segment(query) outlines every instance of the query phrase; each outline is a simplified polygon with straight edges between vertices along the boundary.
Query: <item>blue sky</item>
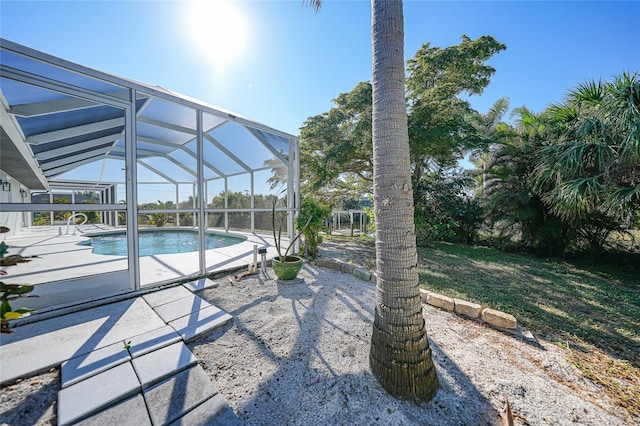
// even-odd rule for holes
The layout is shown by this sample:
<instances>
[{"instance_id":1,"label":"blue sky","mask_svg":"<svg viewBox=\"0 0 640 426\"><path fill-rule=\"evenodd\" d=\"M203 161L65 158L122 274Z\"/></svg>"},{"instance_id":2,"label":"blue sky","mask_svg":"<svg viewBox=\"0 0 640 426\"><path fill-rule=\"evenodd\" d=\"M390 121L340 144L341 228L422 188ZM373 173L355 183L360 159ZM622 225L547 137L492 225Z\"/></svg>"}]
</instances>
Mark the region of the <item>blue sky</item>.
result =
<instances>
[{"instance_id":1,"label":"blue sky","mask_svg":"<svg viewBox=\"0 0 640 426\"><path fill-rule=\"evenodd\" d=\"M203 5L221 2L157 1L0 1L0 35L4 38L89 67L149 84L158 85L241 114L278 129L296 134L306 118L327 111L338 94L352 90L358 82L371 79L370 1L325 1L319 15L302 5L302 0L234 2L216 10ZM470 99L474 108L484 113L499 97L509 96L512 107L526 106L536 111L561 100L567 91L587 79L608 79L625 71L640 71L640 1L616 2L519 2L405 1L405 57L409 60L425 42L442 47L458 44L462 33L474 38L490 34L508 47L489 62L498 69L485 93Z\"/></svg>"}]
</instances>

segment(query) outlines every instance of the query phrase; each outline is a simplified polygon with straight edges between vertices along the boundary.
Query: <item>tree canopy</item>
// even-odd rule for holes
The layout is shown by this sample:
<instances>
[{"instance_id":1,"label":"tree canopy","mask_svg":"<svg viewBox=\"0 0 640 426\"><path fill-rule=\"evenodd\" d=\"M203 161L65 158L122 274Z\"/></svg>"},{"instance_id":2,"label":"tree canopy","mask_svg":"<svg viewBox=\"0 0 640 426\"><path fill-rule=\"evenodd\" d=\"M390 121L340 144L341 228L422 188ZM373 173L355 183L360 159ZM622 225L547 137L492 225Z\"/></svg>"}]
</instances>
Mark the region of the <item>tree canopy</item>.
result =
<instances>
[{"instance_id":1,"label":"tree canopy","mask_svg":"<svg viewBox=\"0 0 640 426\"><path fill-rule=\"evenodd\" d=\"M407 95L409 107L409 128L411 153L418 172L428 166L429 161L434 161L443 166L453 165L461 158L466 150L483 145L483 140L478 134L470 119L476 113L463 97L482 94L496 70L486 63L492 56L507 48L490 36L483 36L473 40L463 34L461 44L444 48L435 47L428 43L424 44L412 59L408 60ZM419 176L414 176L414 184L419 180Z\"/></svg>"},{"instance_id":2,"label":"tree canopy","mask_svg":"<svg viewBox=\"0 0 640 426\"><path fill-rule=\"evenodd\" d=\"M477 114L461 96L480 94L488 84L496 69L485 63L495 54L506 48L490 36L484 36L474 40L462 35L462 42L458 45L445 48L434 47L427 42L408 63L407 76L407 99L413 187L418 184L424 171L435 163L439 166L452 166L470 149L484 146L488 142L482 136L471 118ZM363 192L371 192L372 170L371 113L372 109L371 86L370 82L361 82L350 92L341 94L333 100L335 106L326 112L307 119L301 129L301 162L303 166L303 184L305 190L315 192L328 187L332 188L332 194L323 194L327 202L338 193L342 197L349 193L358 198Z\"/></svg>"},{"instance_id":3,"label":"tree canopy","mask_svg":"<svg viewBox=\"0 0 640 426\"><path fill-rule=\"evenodd\" d=\"M301 129L301 159L304 189L309 192L315 192L329 186L342 195L346 192L353 192L353 188L360 191L351 195L358 196L364 192L369 192L372 184L372 88L370 82L360 82L350 93L343 93L333 100L336 105L327 112L308 118ZM325 194L325 198L331 198L329 194Z\"/></svg>"},{"instance_id":4,"label":"tree canopy","mask_svg":"<svg viewBox=\"0 0 640 426\"><path fill-rule=\"evenodd\" d=\"M586 81L570 91L564 102L552 105L538 115L524 107L515 110L516 124L508 144L494 148L488 174L488 186L486 196L491 222L512 240L517 236L528 247L539 253L557 255L585 248L600 251L613 231L625 232L637 221L640 203L640 80L637 74L622 73L610 82Z\"/></svg>"},{"instance_id":5,"label":"tree canopy","mask_svg":"<svg viewBox=\"0 0 640 426\"><path fill-rule=\"evenodd\" d=\"M419 236L440 239L474 241L481 226L499 241L519 245L538 254L559 256L587 248L602 250L612 232L624 232L640 223L640 78L637 73L622 73L608 82L588 80L569 91L564 101L550 106L539 114L523 106L513 109L509 124L503 120L509 109L509 98L499 98L485 114L474 111L467 99L483 92L496 70L486 62L507 47L488 35L474 40L464 35L458 45L442 48L425 43L407 63L406 91L412 186ZM330 111L307 119L301 130L301 160L303 167L303 192L312 191L330 205L372 192L371 85L362 81L351 92L339 94ZM466 154L477 167L475 185L456 165Z\"/></svg>"}]
</instances>

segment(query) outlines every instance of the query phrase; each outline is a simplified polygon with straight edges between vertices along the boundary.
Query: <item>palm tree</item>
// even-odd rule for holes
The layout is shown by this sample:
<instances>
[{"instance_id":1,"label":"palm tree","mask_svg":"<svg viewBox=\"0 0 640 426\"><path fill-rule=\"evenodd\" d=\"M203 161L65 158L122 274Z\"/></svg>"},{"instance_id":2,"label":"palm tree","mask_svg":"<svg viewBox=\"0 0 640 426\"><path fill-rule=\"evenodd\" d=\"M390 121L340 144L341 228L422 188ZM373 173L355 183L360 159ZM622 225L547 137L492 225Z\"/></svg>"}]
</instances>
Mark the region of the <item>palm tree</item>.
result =
<instances>
[{"instance_id":1,"label":"palm tree","mask_svg":"<svg viewBox=\"0 0 640 426\"><path fill-rule=\"evenodd\" d=\"M481 180L478 192L478 195L484 195L487 183L486 178L487 166L491 161L495 152L496 144L500 144L509 134L509 126L502 121L503 118L509 108L509 102L508 98L504 97L497 100L492 106L486 114L475 114L471 117L472 123L477 132L477 135L481 141L480 145L484 147L483 151L476 150L470 153L470 160L480 171L480 176Z\"/></svg>"},{"instance_id":2,"label":"palm tree","mask_svg":"<svg viewBox=\"0 0 640 426\"><path fill-rule=\"evenodd\" d=\"M434 397L439 385L427 338L419 291L413 197L410 169L411 168L405 95L403 1L372 0L373 86L373 138L374 204L376 235L376 257L377 297L370 353L370 364L373 374L388 392L397 397L415 397L427 401Z\"/></svg>"},{"instance_id":3,"label":"palm tree","mask_svg":"<svg viewBox=\"0 0 640 426\"><path fill-rule=\"evenodd\" d=\"M419 290L413 197L410 172L409 144L405 96L403 4L401 0L372 0L373 88L373 142L374 204L376 235L376 254L377 298L370 353L370 366L375 377L390 394L402 398L413 397L428 401L434 397L439 385L426 333ZM318 12L322 0L304 0Z\"/></svg>"},{"instance_id":4,"label":"palm tree","mask_svg":"<svg viewBox=\"0 0 640 426\"><path fill-rule=\"evenodd\" d=\"M585 217L597 210L613 215L630 215L637 207L640 197L640 75L624 73L609 83L591 81L582 84L569 93L567 101L549 108L550 119L555 131L554 143L542 150L541 161L536 178L538 187L547 191L546 201L560 214L568 218Z\"/></svg>"},{"instance_id":5,"label":"palm tree","mask_svg":"<svg viewBox=\"0 0 640 426\"><path fill-rule=\"evenodd\" d=\"M589 232L585 236L594 247L599 247L611 230L616 230L634 218L640 205L640 75L624 73L609 83L589 81L572 90L564 103L551 106L547 111L550 133L548 144L540 148L539 161L533 176L534 188L543 195L543 199L555 213L573 224L576 228L593 222L594 218L611 226L598 226L598 233Z\"/></svg>"}]
</instances>

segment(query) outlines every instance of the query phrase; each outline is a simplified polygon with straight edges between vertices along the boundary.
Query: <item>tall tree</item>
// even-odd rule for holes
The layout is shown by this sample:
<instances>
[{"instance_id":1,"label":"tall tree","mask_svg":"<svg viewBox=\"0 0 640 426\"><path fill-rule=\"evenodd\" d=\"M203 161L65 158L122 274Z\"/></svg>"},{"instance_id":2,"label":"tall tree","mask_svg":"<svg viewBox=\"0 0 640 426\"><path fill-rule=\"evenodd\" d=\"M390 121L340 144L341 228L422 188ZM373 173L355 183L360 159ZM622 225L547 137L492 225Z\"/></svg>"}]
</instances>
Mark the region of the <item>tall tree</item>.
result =
<instances>
[{"instance_id":1,"label":"tall tree","mask_svg":"<svg viewBox=\"0 0 640 426\"><path fill-rule=\"evenodd\" d=\"M372 91L370 82L361 82L350 92L341 94L333 100L335 106L327 112L308 118L300 129L301 149L301 162L304 166L302 188L307 191L316 193L326 187L332 188L332 195L340 197L351 195L359 198L362 193L371 191L372 179L372 148L371 125Z\"/></svg>"},{"instance_id":2,"label":"tall tree","mask_svg":"<svg viewBox=\"0 0 640 426\"><path fill-rule=\"evenodd\" d=\"M490 57L505 47L487 35L473 41L464 35L460 44L442 49L425 44L409 62L408 73L409 130L414 192L419 188L422 175L430 169L457 165L458 160L471 149L482 149L489 143L475 119L489 120L493 110L486 116L476 113L462 96L482 93L495 69L485 64ZM301 129L301 162L304 166L303 189L317 193L328 186L332 188L330 193L321 195L329 202L329 198L344 197L345 192L364 192L361 187L370 187L372 183L372 165L371 114L372 108L371 83L361 82L350 92L341 94L333 100L335 106L327 112L308 118ZM495 114L503 113L507 102L505 98L495 104ZM414 203L420 198L422 194L415 192Z\"/></svg>"},{"instance_id":3,"label":"tall tree","mask_svg":"<svg viewBox=\"0 0 640 426\"><path fill-rule=\"evenodd\" d=\"M413 200L410 171L409 142L405 97L403 4L401 0L372 0L373 94L373 159L374 205L376 233L376 258L377 294L370 355L370 363L373 374L384 388L395 397L414 397L428 401L434 397L439 385L427 338L419 291ZM318 12L321 0L308 0Z\"/></svg>"},{"instance_id":4,"label":"tall tree","mask_svg":"<svg viewBox=\"0 0 640 426\"><path fill-rule=\"evenodd\" d=\"M391 394L397 397L414 397L429 401L436 393L439 385L428 342L419 291L413 196L410 171L411 167L405 96L403 1L372 0L373 90L373 133L374 207L376 234L376 260L377 294L370 354L370 365L373 373L383 387Z\"/></svg>"},{"instance_id":5,"label":"tall tree","mask_svg":"<svg viewBox=\"0 0 640 426\"><path fill-rule=\"evenodd\" d=\"M625 73L615 77L613 82L585 82L570 92L564 103L550 106L547 111L551 135L548 146L541 148L540 160L534 177L537 189L544 193L544 199L558 214L569 220L583 219L597 212L624 220L633 215L640 205L640 75Z\"/></svg>"},{"instance_id":6,"label":"tall tree","mask_svg":"<svg viewBox=\"0 0 640 426\"><path fill-rule=\"evenodd\" d=\"M477 136L481 142L481 149L476 149L471 151L470 160L479 170L478 176L480 185L478 187L477 195L483 195L486 188L486 172L488 164L490 163L496 150L495 144L503 143L513 133L511 127L503 122L503 118L509 108L509 102L508 98L504 97L497 100L492 106L486 114L479 113L471 115L471 124L477 129Z\"/></svg>"},{"instance_id":7,"label":"tall tree","mask_svg":"<svg viewBox=\"0 0 640 426\"><path fill-rule=\"evenodd\" d=\"M485 186L482 196L483 202L487 206L488 223L496 234L498 242L505 246L516 245L541 255L550 256L562 256L566 248L573 240L574 231L543 203L540 195L534 191L531 177L537 163L538 148L545 143L547 132L544 117L522 107L516 109L513 114L516 118L516 126L508 140L494 147L487 164Z\"/></svg>"},{"instance_id":8,"label":"tall tree","mask_svg":"<svg viewBox=\"0 0 640 426\"><path fill-rule=\"evenodd\" d=\"M616 77L613 82L585 82L570 92L565 102L549 107L545 112L548 120L549 136L546 144L540 148L537 165L533 177L534 188L553 212L577 229L579 236L589 244L592 249L599 250L604 246L610 233L623 231L635 219L640 208L640 77L636 74L625 73Z\"/></svg>"},{"instance_id":9,"label":"tall tree","mask_svg":"<svg viewBox=\"0 0 640 426\"><path fill-rule=\"evenodd\" d=\"M490 36L483 36L473 40L464 34L460 44L442 48L425 43L408 62L407 97L410 112L409 127L411 157L415 165L413 171L413 186L417 188L424 172L434 168L434 164L443 167L455 165L469 149L481 147L484 141L477 133L469 117L477 114L465 97L481 94L496 70L486 63L492 56L507 48ZM421 194L416 194L416 200Z\"/></svg>"}]
</instances>

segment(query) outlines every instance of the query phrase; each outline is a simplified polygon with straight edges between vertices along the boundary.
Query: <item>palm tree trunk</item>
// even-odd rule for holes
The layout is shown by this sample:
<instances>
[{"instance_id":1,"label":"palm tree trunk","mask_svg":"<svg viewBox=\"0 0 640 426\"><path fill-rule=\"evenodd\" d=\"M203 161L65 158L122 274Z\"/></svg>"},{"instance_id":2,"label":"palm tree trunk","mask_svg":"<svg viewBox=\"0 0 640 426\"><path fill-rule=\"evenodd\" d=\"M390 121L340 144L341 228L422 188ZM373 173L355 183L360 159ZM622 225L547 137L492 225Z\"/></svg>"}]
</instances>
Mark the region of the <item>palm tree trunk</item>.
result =
<instances>
[{"instance_id":1,"label":"palm tree trunk","mask_svg":"<svg viewBox=\"0 0 640 426\"><path fill-rule=\"evenodd\" d=\"M415 397L428 401L437 393L438 381L426 334L419 291L413 200L411 182L405 91L404 62L404 34L402 1L372 0L373 78L373 152L374 174L374 203L376 234L377 296L370 354L370 365L373 373L383 387L391 394L397 397Z\"/></svg>"}]
</instances>

